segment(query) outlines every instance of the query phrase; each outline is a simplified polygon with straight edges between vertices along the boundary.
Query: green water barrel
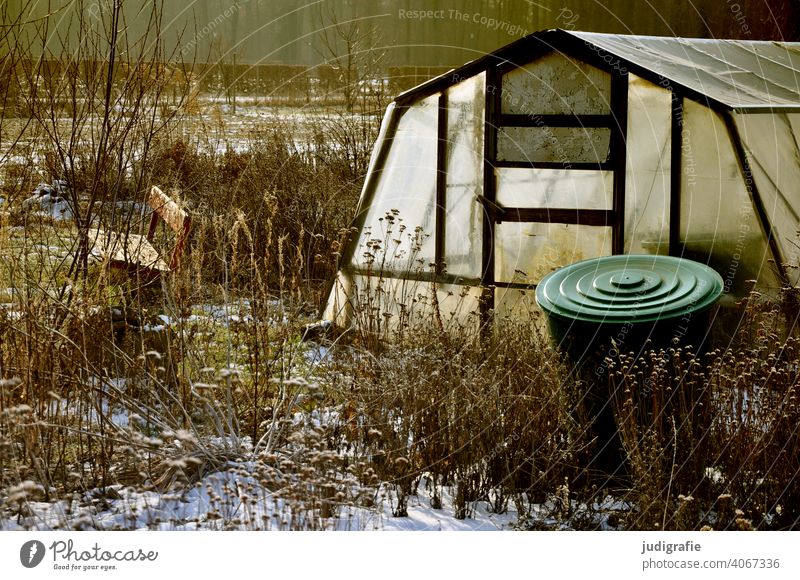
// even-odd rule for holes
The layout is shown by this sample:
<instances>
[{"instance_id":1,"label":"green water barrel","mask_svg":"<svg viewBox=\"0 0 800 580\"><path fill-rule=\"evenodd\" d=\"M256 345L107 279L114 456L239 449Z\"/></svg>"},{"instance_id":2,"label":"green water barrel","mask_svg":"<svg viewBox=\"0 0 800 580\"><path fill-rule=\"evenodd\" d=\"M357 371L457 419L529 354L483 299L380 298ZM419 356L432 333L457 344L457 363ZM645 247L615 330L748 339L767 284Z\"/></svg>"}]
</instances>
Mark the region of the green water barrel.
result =
<instances>
[{"instance_id":1,"label":"green water barrel","mask_svg":"<svg viewBox=\"0 0 800 580\"><path fill-rule=\"evenodd\" d=\"M704 264L676 257L648 255L616 255L577 262L553 272L543 278L536 289L536 300L547 316L549 327L554 340L579 361L599 347L607 347L624 352L640 353L643 348L666 348L676 345L702 347L708 332L708 312L723 292L723 280L718 273Z\"/></svg>"},{"instance_id":2,"label":"green water barrel","mask_svg":"<svg viewBox=\"0 0 800 580\"><path fill-rule=\"evenodd\" d=\"M542 279L536 290L537 302L547 315L551 336L568 355L576 377L580 379L585 390L581 400L596 441L595 453L588 467L592 472L600 474L598 484L605 485L627 476L628 464L616 423L613 401L619 399L608 379L611 370L605 358L633 352L636 357L647 350L682 346L702 350L708 335L710 310L723 291L723 280L719 274L703 264L674 257L647 255L617 255L578 262L553 272Z\"/></svg>"}]
</instances>

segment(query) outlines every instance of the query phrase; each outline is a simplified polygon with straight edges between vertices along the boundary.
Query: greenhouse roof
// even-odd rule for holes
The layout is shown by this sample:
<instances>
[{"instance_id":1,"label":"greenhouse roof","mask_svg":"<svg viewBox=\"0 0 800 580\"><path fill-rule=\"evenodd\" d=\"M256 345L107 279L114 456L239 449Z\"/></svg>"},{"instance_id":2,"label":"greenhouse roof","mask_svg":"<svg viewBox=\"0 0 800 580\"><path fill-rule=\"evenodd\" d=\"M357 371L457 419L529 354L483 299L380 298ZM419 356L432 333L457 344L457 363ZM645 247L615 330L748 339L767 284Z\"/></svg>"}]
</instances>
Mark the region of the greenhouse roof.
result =
<instances>
[{"instance_id":1,"label":"greenhouse roof","mask_svg":"<svg viewBox=\"0 0 800 580\"><path fill-rule=\"evenodd\" d=\"M558 29L535 33L419 86L398 97L398 101L415 100L422 92L427 94L495 64L521 65L545 51L555 50L602 65L628 70L664 86L673 85L698 99L710 101L725 108L746 110L800 108L800 43L682 38L591 33Z\"/></svg>"}]
</instances>

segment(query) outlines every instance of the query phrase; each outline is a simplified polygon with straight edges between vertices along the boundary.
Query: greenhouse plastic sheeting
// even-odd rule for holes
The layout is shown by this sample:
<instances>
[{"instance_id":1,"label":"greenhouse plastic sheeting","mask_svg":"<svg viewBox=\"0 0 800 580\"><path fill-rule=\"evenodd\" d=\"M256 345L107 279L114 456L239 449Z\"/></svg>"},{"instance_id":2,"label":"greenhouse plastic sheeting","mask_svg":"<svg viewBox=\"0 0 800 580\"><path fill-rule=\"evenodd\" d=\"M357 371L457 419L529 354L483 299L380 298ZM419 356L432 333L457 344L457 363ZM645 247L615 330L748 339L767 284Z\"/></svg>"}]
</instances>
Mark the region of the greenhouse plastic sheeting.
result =
<instances>
[{"instance_id":1,"label":"greenhouse plastic sheeting","mask_svg":"<svg viewBox=\"0 0 800 580\"><path fill-rule=\"evenodd\" d=\"M678 84L697 91L733 108L741 108L783 105L798 105L800 101L800 78L795 71L800 70L800 51L795 47L780 42L745 42L733 40L672 38L668 37L640 37L572 31L571 35L673 81Z\"/></svg>"},{"instance_id":2,"label":"greenhouse plastic sheeting","mask_svg":"<svg viewBox=\"0 0 800 580\"><path fill-rule=\"evenodd\" d=\"M353 257L353 265L362 268L372 263L384 270L401 273L406 271L429 270L428 264L434 261L434 228L437 143L438 94L421 101L405 111L400 119L384 164L364 224L364 230ZM378 248L368 247L371 239L380 244Z\"/></svg>"},{"instance_id":3,"label":"greenhouse plastic sheeting","mask_svg":"<svg viewBox=\"0 0 800 580\"><path fill-rule=\"evenodd\" d=\"M502 93L501 111L505 114L532 115L559 114L610 114L610 75L606 72L585 63L568 58L562 54L550 53L529 64L515 69L504 75L502 83Z\"/></svg>"},{"instance_id":4,"label":"greenhouse plastic sheeting","mask_svg":"<svg viewBox=\"0 0 800 580\"><path fill-rule=\"evenodd\" d=\"M763 287L775 287L778 283L772 267L768 261L771 257L762 228L758 220L724 121L720 114L700 104L684 99L683 106L682 197L680 223L681 239L685 248L685 257L709 264L725 278L726 291L747 292L747 280L757 279Z\"/></svg>"},{"instance_id":5,"label":"greenhouse plastic sheeting","mask_svg":"<svg viewBox=\"0 0 800 580\"><path fill-rule=\"evenodd\" d=\"M671 153L671 95L669 91L631 74L629 78L628 101L625 222L625 253L669 254L669 216Z\"/></svg>"},{"instance_id":6,"label":"greenhouse plastic sheeting","mask_svg":"<svg viewBox=\"0 0 800 580\"><path fill-rule=\"evenodd\" d=\"M499 161L546 162L556 162L568 165L572 163L604 163L609 159L611 131L608 127L516 127L506 126L498 129L497 138L497 157Z\"/></svg>"},{"instance_id":7,"label":"greenhouse plastic sheeting","mask_svg":"<svg viewBox=\"0 0 800 580\"><path fill-rule=\"evenodd\" d=\"M481 250L482 206L476 201L483 192L483 165L485 110L485 72L450 88L447 92L447 124L446 183L445 204L446 212L445 227L444 260L448 274L478 278L481 272Z\"/></svg>"},{"instance_id":8,"label":"greenhouse plastic sheeting","mask_svg":"<svg viewBox=\"0 0 800 580\"><path fill-rule=\"evenodd\" d=\"M609 171L520 168L497 168L497 203L504 207L521 208L613 209L613 172Z\"/></svg>"},{"instance_id":9,"label":"greenhouse plastic sheeting","mask_svg":"<svg viewBox=\"0 0 800 580\"><path fill-rule=\"evenodd\" d=\"M612 227L551 223L535 223L501 223L496 226L495 237L495 274L497 282L534 284L551 271L577 261L589 258L610 255L612 248Z\"/></svg>"},{"instance_id":10,"label":"greenhouse plastic sheeting","mask_svg":"<svg viewBox=\"0 0 800 580\"><path fill-rule=\"evenodd\" d=\"M785 262L790 266L787 270L791 282L797 284L800 274L796 267L800 265L800 239L797 234L800 223L800 201L795 193L800 182L800 148L797 141L800 137L800 114L785 114L781 115L738 115L734 116L758 191L764 203L764 207Z\"/></svg>"},{"instance_id":11,"label":"greenhouse plastic sheeting","mask_svg":"<svg viewBox=\"0 0 800 580\"><path fill-rule=\"evenodd\" d=\"M445 328L451 330L470 330L477 331L480 322L478 313L481 291L480 287L437 283L410 279L382 278L354 275L349 294L349 308L352 316L360 328L372 329L377 332L386 332L393 335L403 329L410 328L418 324L438 324L439 320Z\"/></svg>"}]
</instances>

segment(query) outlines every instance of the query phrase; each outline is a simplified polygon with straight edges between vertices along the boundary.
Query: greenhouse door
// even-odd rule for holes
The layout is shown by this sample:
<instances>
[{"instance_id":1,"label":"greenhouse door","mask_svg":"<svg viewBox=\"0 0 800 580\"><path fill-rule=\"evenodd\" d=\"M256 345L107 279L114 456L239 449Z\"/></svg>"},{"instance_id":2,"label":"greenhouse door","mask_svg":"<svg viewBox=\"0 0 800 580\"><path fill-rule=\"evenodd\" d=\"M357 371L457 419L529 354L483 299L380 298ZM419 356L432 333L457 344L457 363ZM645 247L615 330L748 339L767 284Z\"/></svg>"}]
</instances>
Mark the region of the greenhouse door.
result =
<instances>
[{"instance_id":1,"label":"greenhouse door","mask_svg":"<svg viewBox=\"0 0 800 580\"><path fill-rule=\"evenodd\" d=\"M512 68L486 84L502 88L493 94L487 107L487 130L484 198L484 240L491 242L484 247L484 285L494 294L494 288L533 289L543 276L555 269L585 259L623 252L625 161L625 133L627 114L627 75L610 73L557 53L549 53L523 68ZM571 84L561 79L577 78L581 81Z\"/></svg>"}]
</instances>

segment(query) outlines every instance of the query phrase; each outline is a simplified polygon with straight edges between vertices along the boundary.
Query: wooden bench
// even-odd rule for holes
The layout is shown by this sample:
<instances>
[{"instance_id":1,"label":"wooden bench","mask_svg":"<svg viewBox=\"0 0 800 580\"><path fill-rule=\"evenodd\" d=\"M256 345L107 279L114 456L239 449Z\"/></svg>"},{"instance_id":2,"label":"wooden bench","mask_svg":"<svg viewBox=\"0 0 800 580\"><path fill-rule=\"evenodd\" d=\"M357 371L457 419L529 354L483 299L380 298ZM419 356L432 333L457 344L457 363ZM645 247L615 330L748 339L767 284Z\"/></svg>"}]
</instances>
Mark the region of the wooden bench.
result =
<instances>
[{"instance_id":1,"label":"wooden bench","mask_svg":"<svg viewBox=\"0 0 800 580\"><path fill-rule=\"evenodd\" d=\"M88 230L89 242L92 246L91 254L95 256L111 267L126 270L130 273L152 279L174 270L178 267L191 226L191 217L157 187L153 185L147 197L147 203L152 210L149 228L146 236L125 232L117 232L94 229ZM175 246L170 255L162 254L152 246L160 219L175 233Z\"/></svg>"}]
</instances>

